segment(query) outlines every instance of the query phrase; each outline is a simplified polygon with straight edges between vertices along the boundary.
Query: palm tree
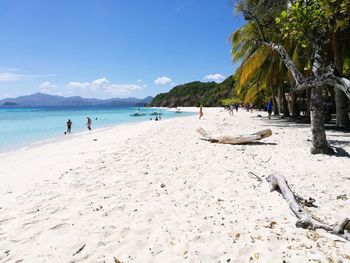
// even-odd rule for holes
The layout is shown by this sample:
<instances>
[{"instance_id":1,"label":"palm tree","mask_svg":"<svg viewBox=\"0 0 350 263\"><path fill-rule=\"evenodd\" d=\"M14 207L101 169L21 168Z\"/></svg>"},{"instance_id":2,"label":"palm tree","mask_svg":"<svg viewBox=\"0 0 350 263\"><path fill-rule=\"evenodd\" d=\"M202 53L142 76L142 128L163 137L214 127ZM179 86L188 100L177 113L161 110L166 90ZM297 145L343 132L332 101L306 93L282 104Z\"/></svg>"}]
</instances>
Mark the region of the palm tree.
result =
<instances>
[{"instance_id":1,"label":"palm tree","mask_svg":"<svg viewBox=\"0 0 350 263\"><path fill-rule=\"evenodd\" d=\"M277 53L269 48L258 44L259 35L255 31L254 24L248 23L237 30L231 35L232 49L232 55L234 62L242 61L241 65L237 70L235 75L237 80L236 85L236 89L237 95L241 97L245 103L251 103L255 104L261 97L272 96L273 100L274 110L275 115L279 115L276 99L276 93L277 89L284 88L284 83L288 78L288 72ZM288 117L289 114L288 109L285 103L283 103L285 108L284 111ZM283 91L281 95L285 96ZM278 104L282 104L280 100ZM285 101L285 97L282 100Z\"/></svg>"}]
</instances>

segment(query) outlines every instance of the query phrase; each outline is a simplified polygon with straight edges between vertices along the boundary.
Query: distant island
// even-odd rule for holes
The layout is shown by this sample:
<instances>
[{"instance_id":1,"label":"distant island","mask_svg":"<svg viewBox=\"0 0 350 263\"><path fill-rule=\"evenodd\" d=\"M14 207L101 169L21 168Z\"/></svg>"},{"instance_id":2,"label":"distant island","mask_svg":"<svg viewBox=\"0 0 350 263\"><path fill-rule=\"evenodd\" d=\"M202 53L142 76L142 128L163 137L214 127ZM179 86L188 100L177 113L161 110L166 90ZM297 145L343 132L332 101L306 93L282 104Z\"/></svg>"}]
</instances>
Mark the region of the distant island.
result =
<instances>
[{"instance_id":1,"label":"distant island","mask_svg":"<svg viewBox=\"0 0 350 263\"><path fill-rule=\"evenodd\" d=\"M19 106L23 107L44 106L107 106L144 106L148 104L152 101L153 97L149 96L143 99L133 98L135 97L125 98L99 99L91 98L83 98L79 96L70 97L66 97L54 95L50 95L42 93L34 93L36 94L22 96L14 98L7 98L0 101L0 106Z\"/></svg>"},{"instance_id":2,"label":"distant island","mask_svg":"<svg viewBox=\"0 0 350 263\"><path fill-rule=\"evenodd\" d=\"M2 104L5 106L15 106L19 104L12 102L11 102L6 102Z\"/></svg>"},{"instance_id":3,"label":"distant island","mask_svg":"<svg viewBox=\"0 0 350 263\"><path fill-rule=\"evenodd\" d=\"M151 106L160 107L192 106L200 106L200 104L209 107L222 106L222 100L225 99L230 98L235 96L234 77L230 76L225 80L221 83L211 82L203 82L197 81L179 85L175 87L168 92L159 94L151 101Z\"/></svg>"}]
</instances>

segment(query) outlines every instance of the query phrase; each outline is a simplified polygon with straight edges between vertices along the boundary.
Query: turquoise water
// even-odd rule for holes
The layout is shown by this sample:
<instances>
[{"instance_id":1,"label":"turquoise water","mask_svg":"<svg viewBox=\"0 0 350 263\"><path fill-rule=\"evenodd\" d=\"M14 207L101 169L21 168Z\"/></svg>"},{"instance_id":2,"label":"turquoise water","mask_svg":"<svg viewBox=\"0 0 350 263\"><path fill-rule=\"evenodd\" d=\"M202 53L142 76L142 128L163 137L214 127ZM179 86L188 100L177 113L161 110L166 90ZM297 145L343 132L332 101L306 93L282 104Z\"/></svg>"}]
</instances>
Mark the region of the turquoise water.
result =
<instances>
[{"instance_id":1,"label":"turquoise water","mask_svg":"<svg viewBox=\"0 0 350 263\"><path fill-rule=\"evenodd\" d=\"M0 108L0 152L3 152L20 148L34 142L62 136L66 130L66 123L69 118L73 121L72 130L73 134L87 130L86 123L86 118L89 117L92 119L92 130L115 125L148 120L156 118L149 114L155 111L162 112L162 119L189 115L192 113L185 113L177 114L173 112L158 109L140 108L140 112L147 113L146 116L133 117L129 115L136 112L137 108L129 107L49 107L19 108L10 107L6 108Z\"/></svg>"}]
</instances>

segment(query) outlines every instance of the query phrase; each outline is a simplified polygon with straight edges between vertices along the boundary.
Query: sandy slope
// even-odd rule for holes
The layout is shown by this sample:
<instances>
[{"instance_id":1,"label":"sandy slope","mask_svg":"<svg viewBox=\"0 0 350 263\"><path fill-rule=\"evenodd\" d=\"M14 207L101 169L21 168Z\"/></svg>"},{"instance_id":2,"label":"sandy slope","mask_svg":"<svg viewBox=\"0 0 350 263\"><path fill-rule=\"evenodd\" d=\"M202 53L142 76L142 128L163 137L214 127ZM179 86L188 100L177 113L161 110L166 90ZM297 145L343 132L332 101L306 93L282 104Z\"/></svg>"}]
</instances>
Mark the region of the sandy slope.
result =
<instances>
[{"instance_id":1,"label":"sandy slope","mask_svg":"<svg viewBox=\"0 0 350 263\"><path fill-rule=\"evenodd\" d=\"M319 207L310 209L312 213L328 222L333 223L350 214L350 157L313 156L309 155L310 141L310 129L306 126L290 124L255 117L258 113L237 112L233 117L218 109L205 109L204 120L198 121L197 116L127 125L79 136L68 138L63 141L17 152L0 158L0 262L98 262L114 262L113 256L124 262L284 262L350 262L350 243L321 230L316 232L298 229L294 226L296 219L279 193L269 193L267 182L259 183L249 172L253 172L263 177L275 171L282 171L289 181L291 188L302 196L315 198ZM194 129L200 126L216 133L240 134L270 127L275 134L260 144L235 146L213 144L200 140ZM327 136L338 147L350 152L350 135L329 131ZM336 197L345 194L348 199L343 200Z\"/></svg>"}]
</instances>

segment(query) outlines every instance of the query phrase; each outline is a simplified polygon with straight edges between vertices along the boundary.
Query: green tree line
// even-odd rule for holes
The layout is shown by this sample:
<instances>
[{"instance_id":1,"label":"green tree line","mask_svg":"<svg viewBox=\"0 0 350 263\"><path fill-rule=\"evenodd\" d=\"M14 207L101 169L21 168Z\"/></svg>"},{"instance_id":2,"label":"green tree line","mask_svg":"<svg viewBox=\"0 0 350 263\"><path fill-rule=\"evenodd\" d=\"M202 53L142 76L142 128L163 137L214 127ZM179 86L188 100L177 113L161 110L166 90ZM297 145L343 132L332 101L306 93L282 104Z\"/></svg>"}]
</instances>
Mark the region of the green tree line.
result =
<instances>
[{"instance_id":1,"label":"green tree line","mask_svg":"<svg viewBox=\"0 0 350 263\"><path fill-rule=\"evenodd\" d=\"M235 83L233 75L224 80L222 83L210 82L203 82L197 81L184 84L176 86L168 92L159 94L151 101L151 106L164 107L191 106L200 106L201 104L206 107L223 106L222 100L228 98L235 97L235 90L234 85Z\"/></svg>"}]
</instances>

